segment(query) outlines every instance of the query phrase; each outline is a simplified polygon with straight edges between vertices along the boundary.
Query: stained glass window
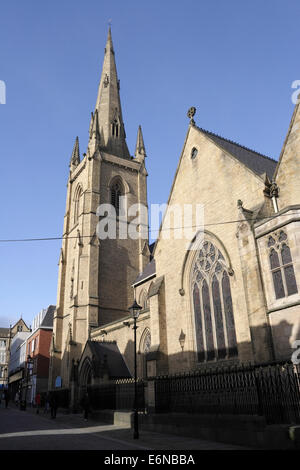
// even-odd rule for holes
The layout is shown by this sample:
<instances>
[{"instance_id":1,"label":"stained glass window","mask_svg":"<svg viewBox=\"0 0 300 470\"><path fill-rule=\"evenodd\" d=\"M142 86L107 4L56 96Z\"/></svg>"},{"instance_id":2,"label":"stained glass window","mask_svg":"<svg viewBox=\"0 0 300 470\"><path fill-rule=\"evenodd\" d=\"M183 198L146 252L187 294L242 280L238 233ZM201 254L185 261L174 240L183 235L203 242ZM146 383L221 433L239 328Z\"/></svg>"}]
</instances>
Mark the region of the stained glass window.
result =
<instances>
[{"instance_id":1,"label":"stained glass window","mask_svg":"<svg viewBox=\"0 0 300 470\"><path fill-rule=\"evenodd\" d=\"M215 356L214 345L212 325L211 313L209 293L209 289L207 284L205 280L203 283L202 290L203 307L204 313L204 317L206 337L206 348L207 360L212 360Z\"/></svg>"},{"instance_id":2,"label":"stained glass window","mask_svg":"<svg viewBox=\"0 0 300 470\"><path fill-rule=\"evenodd\" d=\"M197 347L198 361L200 362L204 360L205 359L203 337L202 320L199 291L197 284L194 285L193 294L193 298L195 317L196 333L197 343Z\"/></svg>"},{"instance_id":3,"label":"stained glass window","mask_svg":"<svg viewBox=\"0 0 300 470\"><path fill-rule=\"evenodd\" d=\"M212 286L212 295L213 299L214 311L216 330L217 347L218 353L218 358L224 358L226 355L225 341L223 324L222 313L222 307L220 295L219 282L214 275Z\"/></svg>"},{"instance_id":4,"label":"stained glass window","mask_svg":"<svg viewBox=\"0 0 300 470\"><path fill-rule=\"evenodd\" d=\"M191 283L195 324L198 361L219 359L223 359L237 355L237 346L234 321L229 277L227 273L227 268L224 257L215 245L208 241L205 241L201 249L197 254L191 269L191 275L192 279Z\"/></svg>"},{"instance_id":5,"label":"stained glass window","mask_svg":"<svg viewBox=\"0 0 300 470\"><path fill-rule=\"evenodd\" d=\"M294 294L298 292L297 284L294 271L290 249L287 243L287 236L284 231L280 231L280 233L275 232L272 236L269 237L267 245L268 247L272 246L272 247L269 253L270 266L272 275L274 290L276 299L283 298Z\"/></svg>"},{"instance_id":6,"label":"stained glass window","mask_svg":"<svg viewBox=\"0 0 300 470\"><path fill-rule=\"evenodd\" d=\"M275 272L274 270L272 274L273 278L273 282L275 291L276 299L282 298L285 297L285 294L283 282L281 270L276 270Z\"/></svg>"}]
</instances>

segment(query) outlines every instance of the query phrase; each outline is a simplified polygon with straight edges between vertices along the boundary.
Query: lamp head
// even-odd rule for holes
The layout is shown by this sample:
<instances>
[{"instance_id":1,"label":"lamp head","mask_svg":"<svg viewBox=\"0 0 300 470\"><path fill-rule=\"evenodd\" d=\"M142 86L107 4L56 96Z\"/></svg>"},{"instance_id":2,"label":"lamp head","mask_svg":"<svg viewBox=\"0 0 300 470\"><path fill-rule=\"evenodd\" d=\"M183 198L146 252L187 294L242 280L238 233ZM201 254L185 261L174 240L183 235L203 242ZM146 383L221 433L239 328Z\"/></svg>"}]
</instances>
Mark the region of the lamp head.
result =
<instances>
[{"instance_id":1,"label":"lamp head","mask_svg":"<svg viewBox=\"0 0 300 470\"><path fill-rule=\"evenodd\" d=\"M131 307L128 308L131 314L134 319L138 319L140 312L141 309L142 311L142 307L134 300L134 302Z\"/></svg>"}]
</instances>

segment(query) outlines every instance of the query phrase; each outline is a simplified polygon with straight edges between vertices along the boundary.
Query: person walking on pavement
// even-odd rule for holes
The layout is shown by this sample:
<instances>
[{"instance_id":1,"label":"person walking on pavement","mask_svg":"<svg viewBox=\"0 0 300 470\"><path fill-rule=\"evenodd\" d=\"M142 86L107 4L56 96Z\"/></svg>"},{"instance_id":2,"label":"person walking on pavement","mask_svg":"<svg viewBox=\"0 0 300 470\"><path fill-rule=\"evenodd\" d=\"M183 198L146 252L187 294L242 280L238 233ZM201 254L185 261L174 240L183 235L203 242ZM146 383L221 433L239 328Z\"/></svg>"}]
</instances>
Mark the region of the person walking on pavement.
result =
<instances>
[{"instance_id":1,"label":"person walking on pavement","mask_svg":"<svg viewBox=\"0 0 300 470\"><path fill-rule=\"evenodd\" d=\"M81 405L84 411L84 420L86 421L88 420L88 416L90 409L90 401L89 397L88 392L86 392L81 401Z\"/></svg>"},{"instance_id":2,"label":"person walking on pavement","mask_svg":"<svg viewBox=\"0 0 300 470\"><path fill-rule=\"evenodd\" d=\"M56 394L52 392L50 396L50 401L51 415L51 419L55 419L56 418L57 406L57 401Z\"/></svg>"},{"instance_id":3,"label":"person walking on pavement","mask_svg":"<svg viewBox=\"0 0 300 470\"><path fill-rule=\"evenodd\" d=\"M41 402L41 397L39 393L37 393L35 398L36 408L36 413L39 414L39 410Z\"/></svg>"},{"instance_id":4,"label":"person walking on pavement","mask_svg":"<svg viewBox=\"0 0 300 470\"><path fill-rule=\"evenodd\" d=\"M19 402L19 392L17 391L15 395L15 405L18 406Z\"/></svg>"}]
</instances>

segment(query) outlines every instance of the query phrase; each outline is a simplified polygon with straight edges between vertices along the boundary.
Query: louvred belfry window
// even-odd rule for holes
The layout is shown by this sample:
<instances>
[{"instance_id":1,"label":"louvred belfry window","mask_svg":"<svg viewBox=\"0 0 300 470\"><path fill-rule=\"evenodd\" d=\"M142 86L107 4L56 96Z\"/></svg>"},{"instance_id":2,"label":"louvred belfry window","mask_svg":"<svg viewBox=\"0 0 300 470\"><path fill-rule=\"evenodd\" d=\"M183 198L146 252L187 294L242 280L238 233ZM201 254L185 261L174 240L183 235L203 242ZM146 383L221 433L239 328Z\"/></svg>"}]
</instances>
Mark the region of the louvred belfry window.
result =
<instances>
[{"instance_id":1,"label":"louvred belfry window","mask_svg":"<svg viewBox=\"0 0 300 470\"><path fill-rule=\"evenodd\" d=\"M117 182L112 186L111 191L111 203L115 208L117 216L118 214L119 216L120 208L120 197L121 197L123 192L122 189L121 184L118 182Z\"/></svg>"},{"instance_id":2,"label":"louvred belfry window","mask_svg":"<svg viewBox=\"0 0 300 470\"><path fill-rule=\"evenodd\" d=\"M224 258L222 254L215 245L206 240L197 254L191 270L191 292L195 323L195 331L198 362L234 357L238 355L233 309L228 271Z\"/></svg>"},{"instance_id":3,"label":"louvred belfry window","mask_svg":"<svg viewBox=\"0 0 300 470\"><path fill-rule=\"evenodd\" d=\"M295 276L291 254L286 233L282 230L279 232L274 232L268 239L267 246L269 250L269 259L272 276L275 295L276 299L287 297L298 292L297 284Z\"/></svg>"}]
</instances>

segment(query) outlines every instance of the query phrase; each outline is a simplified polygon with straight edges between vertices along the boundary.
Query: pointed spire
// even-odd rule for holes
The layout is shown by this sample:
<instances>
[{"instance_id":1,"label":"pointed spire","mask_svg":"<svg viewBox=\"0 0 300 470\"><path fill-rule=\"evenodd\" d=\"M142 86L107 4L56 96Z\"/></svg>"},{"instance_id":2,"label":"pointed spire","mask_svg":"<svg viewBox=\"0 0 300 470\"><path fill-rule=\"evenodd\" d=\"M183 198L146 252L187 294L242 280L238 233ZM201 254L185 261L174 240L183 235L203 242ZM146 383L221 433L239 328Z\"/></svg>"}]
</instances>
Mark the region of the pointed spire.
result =
<instances>
[{"instance_id":1,"label":"pointed spire","mask_svg":"<svg viewBox=\"0 0 300 470\"><path fill-rule=\"evenodd\" d=\"M98 113L98 129L101 137L100 142L100 148L114 155L125 158L130 158L130 156L126 142L126 138L122 114L119 90L119 81L118 79L111 33L111 28L109 27L101 76L95 109Z\"/></svg>"},{"instance_id":2,"label":"pointed spire","mask_svg":"<svg viewBox=\"0 0 300 470\"><path fill-rule=\"evenodd\" d=\"M137 137L136 147L135 151L135 155L138 160L144 159L146 157L146 153L145 148L143 137L141 126L142 125L139 125Z\"/></svg>"},{"instance_id":3,"label":"pointed spire","mask_svg":"<svg viewBox=\"0 0 300 470\"><path fill-rule=\"evenodd\" d=\"M78 137L77 135L75 142L72 153L70 161L70 167L77 167L80 162L79 142L79 141Z\"/></svg>"},{"instance_id":4,"label":"pointed spire","mask_svg":"<svg viewBox=\"0 0 300 470\"><path fill-rule=\"evenodd\" d=\"M114 53L112 39L111 30L111 26L109 26L108 34L107 39L107 41L105 49L105 53L110 49L112 53Z\"/></svg>"}]
</instances>

